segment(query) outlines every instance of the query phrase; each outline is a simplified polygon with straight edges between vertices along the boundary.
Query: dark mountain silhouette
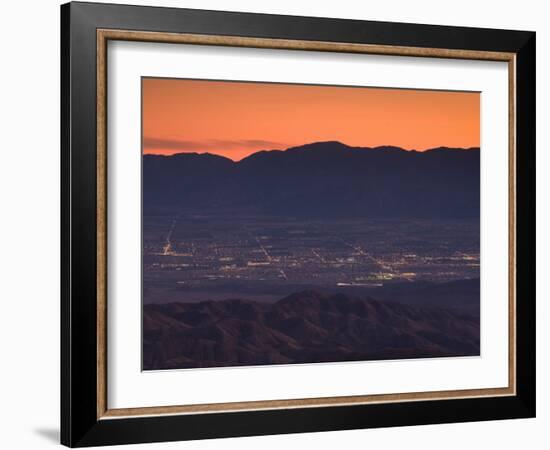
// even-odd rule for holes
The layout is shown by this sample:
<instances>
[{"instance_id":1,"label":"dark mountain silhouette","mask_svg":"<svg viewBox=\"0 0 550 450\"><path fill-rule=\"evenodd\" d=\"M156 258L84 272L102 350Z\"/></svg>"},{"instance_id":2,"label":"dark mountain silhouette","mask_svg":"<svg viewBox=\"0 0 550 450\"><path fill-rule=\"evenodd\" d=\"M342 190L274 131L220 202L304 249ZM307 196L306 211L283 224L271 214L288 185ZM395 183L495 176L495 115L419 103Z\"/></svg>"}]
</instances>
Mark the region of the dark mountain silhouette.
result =
<instances>
[{"instance_id":1,"label":"dark mountain silhouette","mask_svg":"<svg viewBox=\"0 0 550 450\"><path fill-rule=\"evenodd\" d=\"M184 153L171 156L143 155L143 198L146 211L166 206L197 212L201 210L240 211L262 214L314 217L357 217L380 218L388 217L447 218L479 217L480 152L478 148L470 149L437 148L423 152L409 151L390 146L373 148L351 147L339 142L320 142L284 150L260 151L238 162L219 156L208 154Z\"/></svg>"},{"instance_id":2,"label":"dark mountain silhouette","mask_svg":"<svg viewBox=\"0 0 550 450\"><path fill-rule=\"evenodd\" d=\"M473 316L435 307L416 307L369 298L342 294L325 295L311 290L293 294L273 303L264 303L248 300L234 299L193 303L145 304L143 312L143 366L145 370L202 367L325 362L453 356L479 355L479 319Z\"/></svg>"}]
</instances>

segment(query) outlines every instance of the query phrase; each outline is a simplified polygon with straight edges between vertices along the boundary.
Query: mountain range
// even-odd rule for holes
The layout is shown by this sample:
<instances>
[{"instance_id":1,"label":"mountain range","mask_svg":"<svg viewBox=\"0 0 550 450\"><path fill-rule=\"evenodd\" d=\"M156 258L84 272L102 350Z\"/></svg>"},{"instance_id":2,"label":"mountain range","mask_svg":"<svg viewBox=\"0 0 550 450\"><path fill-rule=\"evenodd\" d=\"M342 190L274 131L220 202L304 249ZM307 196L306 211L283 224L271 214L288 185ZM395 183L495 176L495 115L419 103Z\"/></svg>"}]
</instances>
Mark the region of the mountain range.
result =
<instances>
[{"instance_id":1,"label":"mountain range","mask_svg":"<svg viewBox=\"0 0 550 450\"><path fill-rule=\"evenodd\" d=\"M146 211L164 207L176 207L184 211L244 212L258 214L315 217L416 218L479 218L480 192L480 148L465 149L441 147L419 152L388 146L372 148L364 147L351 147L339 142L331 141L313 143L284 150L259 151L237 162L224 157L206 153L182 153L169 156L145 154L143 158L143 203Z\"/></svg>"},{"instance_id":2,"label":"mountain range","mask_svg":"<svg viewBox=\"0 0 550 450\"><path fill-rule=\"evenodd\" d=\"M313 289L292 294L273 303L263 303L251 300L233 299L192 303L144 304L143 315L143 370L249 365L304 363L479 355L479 318L468 314L435 307L413 306L340 293L324 294Z\"/></svg>"}]
</instances>

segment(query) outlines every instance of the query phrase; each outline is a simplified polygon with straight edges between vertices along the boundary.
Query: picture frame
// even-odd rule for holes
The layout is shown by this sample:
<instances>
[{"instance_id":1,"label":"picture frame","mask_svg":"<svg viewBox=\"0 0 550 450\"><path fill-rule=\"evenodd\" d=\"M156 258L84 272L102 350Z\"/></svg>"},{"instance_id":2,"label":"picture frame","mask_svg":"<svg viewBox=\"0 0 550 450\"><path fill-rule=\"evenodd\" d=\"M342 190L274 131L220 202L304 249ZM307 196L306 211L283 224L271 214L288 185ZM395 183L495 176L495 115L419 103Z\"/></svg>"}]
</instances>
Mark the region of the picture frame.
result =
<instances>
[{"instance_id":1,"label":"picture frame","mask_svg":"<svg viewBox=\"0 0 550 450\"><path fill-rule=\"evenodd\" d=\"M245 436L534 417L536 408L535 336L535 32L228 12L72 2L61 6L61 294L61 443L73 447ZM505 62L508 68L508 152L503 156L508 158L508 299L508 383L506 387L350 396L323 396L277 400L206 403L202 405L150 405L138 408L110 408L108 402L108 370L107 343L109 339L107 289L108 267L107 232L108 178L107 149L108 124L107 45L113 41L198 45L221 47L290 50L297 53L307 51L334 53Z\"/></svg>"}]
</instances>

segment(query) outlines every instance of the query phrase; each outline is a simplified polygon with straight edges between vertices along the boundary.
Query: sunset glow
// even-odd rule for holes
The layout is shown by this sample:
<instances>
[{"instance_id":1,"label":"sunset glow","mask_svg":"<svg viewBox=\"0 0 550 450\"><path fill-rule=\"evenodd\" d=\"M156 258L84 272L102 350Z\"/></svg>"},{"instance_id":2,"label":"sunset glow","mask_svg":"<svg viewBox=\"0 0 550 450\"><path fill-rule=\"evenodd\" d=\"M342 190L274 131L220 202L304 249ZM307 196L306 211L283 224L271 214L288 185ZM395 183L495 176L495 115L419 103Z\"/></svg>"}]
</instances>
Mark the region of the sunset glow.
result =
<instances>
[{"instance_id":1,"label":"sunset glow","mask_svg":"<svg viewBox=\"0 0 550 450\"><path fill-rule=\"evenodd\" d=\"M282 149L318 141L340 141L348 145L370 147L391 145L418 151L441 146L470 148L480 146L480 93L394 89L320 86L289 84L210 81L177 79L143 78L143 88L143 153L167 154L184 152L213 153L237 160L261 150Z\"/></svg>"}]
</instances>

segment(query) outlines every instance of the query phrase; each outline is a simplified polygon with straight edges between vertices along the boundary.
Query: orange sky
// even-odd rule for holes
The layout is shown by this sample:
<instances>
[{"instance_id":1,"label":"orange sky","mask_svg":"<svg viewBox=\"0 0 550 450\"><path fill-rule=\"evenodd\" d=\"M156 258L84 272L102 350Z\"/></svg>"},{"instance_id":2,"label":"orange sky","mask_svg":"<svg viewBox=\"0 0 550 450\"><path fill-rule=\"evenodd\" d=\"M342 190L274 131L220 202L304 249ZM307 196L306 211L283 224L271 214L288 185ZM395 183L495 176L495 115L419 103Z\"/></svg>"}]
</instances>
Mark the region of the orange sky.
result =
<instances>
[{"instance_id":1,"label":"orange sky","mask_svg":"<svg viewBox=\"0 0 550 450\"><path fill-rule=\"evenodd\" d=\"M143 153L170 154L184 152L209 152L239 160L259 150L282 149L311 142L336 140L352 146L368 146L393 145L408 149L423 150L439 146L458 147L478 147L480 143L480 94L476 93L300 85L267 83L225 82L177 79L143 78Z\"/></svg>"}]
</instances>

